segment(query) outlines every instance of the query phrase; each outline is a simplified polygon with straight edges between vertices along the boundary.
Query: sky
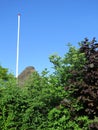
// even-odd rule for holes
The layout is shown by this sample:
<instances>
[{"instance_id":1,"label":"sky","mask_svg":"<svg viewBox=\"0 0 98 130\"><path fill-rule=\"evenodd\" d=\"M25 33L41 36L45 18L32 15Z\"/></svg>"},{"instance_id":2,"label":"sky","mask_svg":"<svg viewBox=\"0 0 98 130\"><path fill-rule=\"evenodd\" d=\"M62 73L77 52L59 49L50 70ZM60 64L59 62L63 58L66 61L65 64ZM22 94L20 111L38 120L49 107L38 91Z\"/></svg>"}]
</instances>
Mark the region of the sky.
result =
<instances>
[{"instance_id":1,"label":"sky","mask_svg":"<svg viewBox=\"0 0 98 130\"><path fill-rule=\"evenodd\" d=\"M67 44L70 43L74 46L78 47L78 42L79 42L83 41L86 36L90 41L95 36L97 41L98 39L98 0L0 0L0 65L4 67L9 69L9 72L13 73L15 76L16 66L16 55L17 35L18 17L18 13L21 13L20 24L20 41L19 62L19 73L20 73L28 66L33 66L40 74L46 67L50 72L53 65L51 64L49 60L49 56L55 53L62 57L64 56L68 49Z\"/></svg>"}]
</instances>

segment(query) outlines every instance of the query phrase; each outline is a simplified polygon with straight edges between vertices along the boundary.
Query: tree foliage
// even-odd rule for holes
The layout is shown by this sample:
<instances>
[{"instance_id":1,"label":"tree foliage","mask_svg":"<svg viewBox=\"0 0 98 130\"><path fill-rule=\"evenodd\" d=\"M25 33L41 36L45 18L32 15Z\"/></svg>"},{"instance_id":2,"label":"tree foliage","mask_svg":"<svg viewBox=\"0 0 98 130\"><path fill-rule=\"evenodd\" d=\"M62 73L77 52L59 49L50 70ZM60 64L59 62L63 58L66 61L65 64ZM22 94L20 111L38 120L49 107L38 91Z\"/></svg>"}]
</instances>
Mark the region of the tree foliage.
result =
<instances>
[{"instance_id":1,"label":"tree foliage","mask_svg":"<svg viewBox=\"0 0 98 130\"><path fill-rule=\"evenodd\" d=\"M60 130L89 130L98 129L98 101L97 103L98 97L98 44L94 38L91 42L87 38L82 42L80 42L80 48L76 48L69 44L69 51L62 57L55 55L50 55L50 62L52 62L54 66L54 72L51 74L47 73L49 72L46 68L40 75L35 71L26 82L23 87L17 86L17 81L12 74L9 74L7 69L0 66L0 129L3 130Z\"/></svg>"},{"instance_id":2,"label":"tree foliage","mask_svg":"<svg viewBox=\"0 0 98 130\"><path fill-rule=\"evenodd\" d=\"M71 71L72 76L69 81L69 83L73 83L74 89L73 94L72 92L73 97L75 97L78 101L79 102L83 103L83 107L82 114L89 116L89 118L93 119L95 117L93 116L98 116L97 107L98 107L97 101L98 97L98 48L97 50L98 46L98 43L96 43L95 38L90 42L89 42L87 38L86 38L84 42L82 42L80 49L79 48L80 53L84 53L85 55L86 61L82 68L78 72L77 70ZM66 86L65 90L68 89L72 89L71 85L67 87Z\"/></svg>"}]
</instances>

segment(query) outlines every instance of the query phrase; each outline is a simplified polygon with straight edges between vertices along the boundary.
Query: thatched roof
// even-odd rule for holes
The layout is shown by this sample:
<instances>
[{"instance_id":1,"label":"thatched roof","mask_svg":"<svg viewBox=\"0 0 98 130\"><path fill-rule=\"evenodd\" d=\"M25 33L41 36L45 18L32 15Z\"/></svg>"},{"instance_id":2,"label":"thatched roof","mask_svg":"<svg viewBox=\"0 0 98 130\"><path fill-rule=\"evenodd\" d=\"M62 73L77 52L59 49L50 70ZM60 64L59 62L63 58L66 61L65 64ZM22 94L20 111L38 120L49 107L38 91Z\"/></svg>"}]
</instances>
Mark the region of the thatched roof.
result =
<instances>
[{"instance_id":1,"label":"thatched roof","mask_svg":"<svg viewBox=\"0 0 98 130\"><path fill-rule=\"evenodd\" d=\"M19 85L22 86L23 86L26 81L30 76L34 71L35 73L35 68L33 66L29 66L27 67L22 71L18 77Z\"/></svg>"}]
</instances>

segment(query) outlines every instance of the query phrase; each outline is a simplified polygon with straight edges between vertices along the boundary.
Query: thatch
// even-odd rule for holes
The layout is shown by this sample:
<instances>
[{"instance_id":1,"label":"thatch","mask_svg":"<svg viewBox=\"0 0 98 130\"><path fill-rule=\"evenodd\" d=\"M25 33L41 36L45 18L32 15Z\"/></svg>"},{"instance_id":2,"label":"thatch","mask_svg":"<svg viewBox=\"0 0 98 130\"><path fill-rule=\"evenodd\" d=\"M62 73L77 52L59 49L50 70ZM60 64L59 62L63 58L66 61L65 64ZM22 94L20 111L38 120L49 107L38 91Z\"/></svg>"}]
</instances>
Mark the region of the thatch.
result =
<instances>
[{"instance_id":1,"label":"thatch","mask_svg":"<svg viewBox=\"0 0 98 130\"><path fill-rule=\"evenodd\" d=\"M22 71L18 77L19 86L23 86L24 84L33 72L35 72L35 68L33 66L29 66L27 67Z\"/></svg>"}]
</instances>

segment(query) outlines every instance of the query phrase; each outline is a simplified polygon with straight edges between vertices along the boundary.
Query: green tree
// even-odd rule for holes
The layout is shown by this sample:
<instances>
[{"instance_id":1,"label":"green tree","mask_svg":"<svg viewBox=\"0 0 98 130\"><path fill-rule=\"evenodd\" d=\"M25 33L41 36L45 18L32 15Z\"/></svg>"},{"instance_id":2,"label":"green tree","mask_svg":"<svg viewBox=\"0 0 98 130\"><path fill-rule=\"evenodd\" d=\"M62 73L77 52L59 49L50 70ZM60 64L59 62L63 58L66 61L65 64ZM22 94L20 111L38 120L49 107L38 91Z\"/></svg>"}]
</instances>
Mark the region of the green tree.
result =
<instances>
[{"instance_id":1,"label":"green tree","mask_svg":"<svg viewBox=\"0 0 98 130\"><path fill-rule=\"evenodd\" d=\"M43 70L41 74L34 72L26 82L23 87L19 87L16 82L16 80L13 75L8 73L8 70L2 67L0 69L0 106L0 129L3 130L59 130L90 130L97 127L97 118L91 121L90 117L93 113L88 114L88 111L85 112L87 106L90 111L91 109L88 104L90 102L85 99L92 99L92 103L96 106L96 109L91 108L96 112L94 116L97 116L97 99L95 100L97 93L97 79L96 77L96 82L93 82L89 86L88 82L95 81L95 77L93 81L93 76L97 77L97 69L98 68L97 63L98 52L97 47L98 44L93 40L92 45L87 39L80 43L80 48L76 48L69 44L69 51L62 57L55 55L50 55L50 62L52 62L54 66L54 71L51 75L47 69ZM89 74L90 74L91 81L89 79ZM86 91L85 91L85 83L86 85ZM90 87L90 91L88 91L89 89Z\"/></svg>"},{"instance_id":2,"label":"green tree","mask_svg":"<svg viewBox=\"0 0 98 130\"><path fill-rule=\"evenodd\" d=\"M98 101L97 103L98 95L98 55L98 44L95 39L94 37L92 41L89 41L86 37L84 41L80 43L80 48L78 49L76 49L72 47L70 48L68 53L65 56L64 60L61 60L58 56L52 56L51 58L53 63L56 70L56 74L58 74L59 80L63 87L64 83L65 85L65 91L69 92L67 94L68 99L71 99L72 103L72 105L71 105L74 110L75 115L73 116L76 116L76 114L79 116L85 115L83 116L88 116L89 119L94 119L94 121L97 116L98 118ZM95 122L91 123L89 129L98 129L98 120ZM62 104L66 106L66 102ZM61 62L63 61L65 62ZM62 64L64 63L64 65Z\"/></svg>"},{"instance_id":3,"label":"green tree","mask_svg":"<svg viewBox=\"0 0 98 130\"><path fill-rule=\"evenodd\" d=\"M6 68L2 68L4 67L0 66L0 81L1 79L5 81L11 80L9 79L15 77L10 73L8 73L8 69Z\"/></svg>"}]
</instances>

